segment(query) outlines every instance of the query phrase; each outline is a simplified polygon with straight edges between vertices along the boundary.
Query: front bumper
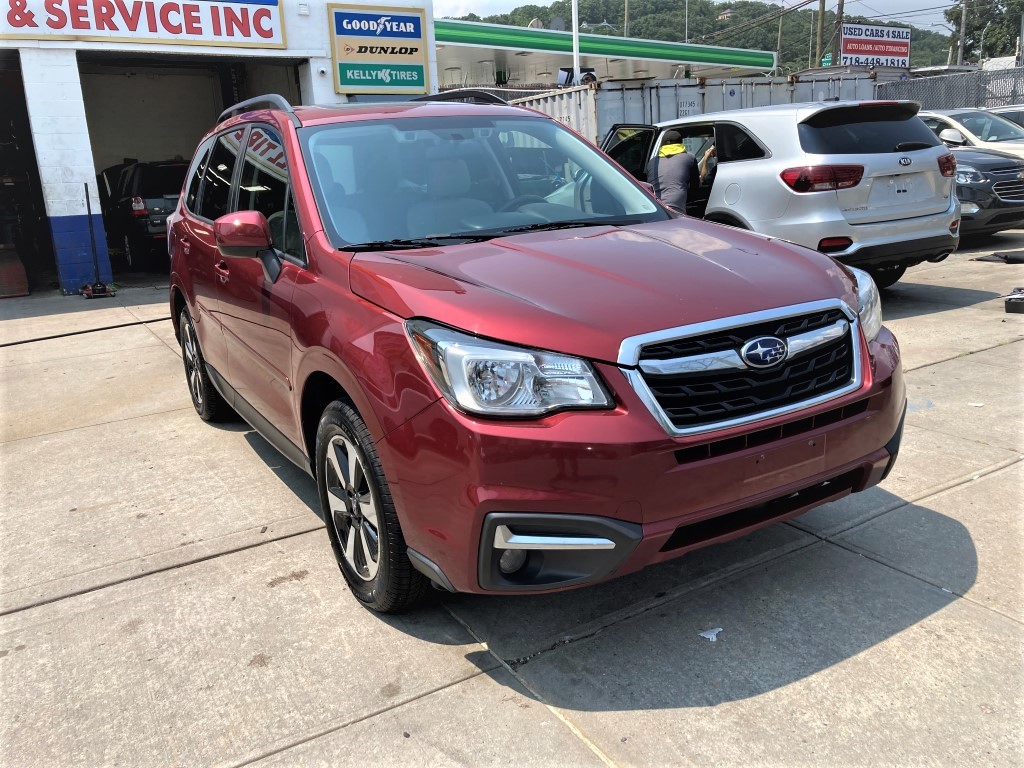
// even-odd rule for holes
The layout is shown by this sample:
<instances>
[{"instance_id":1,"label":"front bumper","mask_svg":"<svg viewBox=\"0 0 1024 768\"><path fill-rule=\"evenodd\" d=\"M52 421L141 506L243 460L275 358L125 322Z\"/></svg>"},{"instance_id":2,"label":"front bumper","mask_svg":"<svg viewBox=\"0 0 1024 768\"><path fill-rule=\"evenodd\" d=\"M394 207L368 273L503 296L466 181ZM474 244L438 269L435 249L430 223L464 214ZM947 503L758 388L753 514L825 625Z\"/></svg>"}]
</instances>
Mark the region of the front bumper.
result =
<instances>
[{"instance_id":1,"label":"front bumper","mask_svg":"<svg viewBox=\"0 0 1024 768\"><path fill-rule=\"evenodd\" d=\"M796 515L815 506L879 483L895 458L886 447L898 446L905 396L896 341L885 329L871 345L870 363L860 390L811 408L729 430L677 438L669 437L628 385L619 368L597 366L619 398L615 410L563 413L530 423L475 419L455 411L442 401L436 402L377 444L414 563L455 591L484 593L554 591L619 576ZM554 548L529 550L524 570L504 575L496 564L505 550L495 546L498 525L514 536L607 538L616 544L612 549L589 548L582 557Z\"/></svg>"},{"instance_id":2,"label":"front bumper","mask_svg":"<svg viewBox=\"0 0 1024 768\"><path fill-rule=\"evenodd\" d=\"M1008 229L1024 227L1024 201L1006 201L993 194L990 183L984 186L959 185L957 189L957 194L961 204L961 235L975 235L990 234Z\"/></svg>"}]
</instances>

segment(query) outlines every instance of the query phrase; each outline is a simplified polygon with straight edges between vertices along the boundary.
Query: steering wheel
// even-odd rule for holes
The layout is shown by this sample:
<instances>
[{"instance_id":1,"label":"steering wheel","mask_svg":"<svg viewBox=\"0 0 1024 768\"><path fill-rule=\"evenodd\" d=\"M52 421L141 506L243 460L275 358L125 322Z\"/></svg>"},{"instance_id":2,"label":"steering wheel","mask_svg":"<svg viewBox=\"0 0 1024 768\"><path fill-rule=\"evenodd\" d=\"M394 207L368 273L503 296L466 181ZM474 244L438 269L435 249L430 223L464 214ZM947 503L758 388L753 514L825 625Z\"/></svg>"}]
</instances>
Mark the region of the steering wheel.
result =
<instances>
[{"instance_id":1,"label":"steering wheel","mask_svg":"<svg viewBox=\"0 0 1024 768\"><path fill-rule=\"evenodd\" d=\"M517 210L524 205L528 203L548 203L546 199L538 195L527 194L517 196L499 208L497 212L508 212Z\"/></svg>"}]
</instances>

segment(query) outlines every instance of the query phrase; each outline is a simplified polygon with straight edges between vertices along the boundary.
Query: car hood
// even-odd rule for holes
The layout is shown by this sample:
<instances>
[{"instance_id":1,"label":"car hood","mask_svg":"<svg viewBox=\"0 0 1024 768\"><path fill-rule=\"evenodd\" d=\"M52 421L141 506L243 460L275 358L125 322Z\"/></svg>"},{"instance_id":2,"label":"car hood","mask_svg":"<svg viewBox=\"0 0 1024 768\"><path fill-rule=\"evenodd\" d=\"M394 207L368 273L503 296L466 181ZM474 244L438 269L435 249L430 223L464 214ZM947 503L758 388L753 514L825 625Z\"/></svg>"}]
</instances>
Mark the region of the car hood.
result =
<instances>
[{"instance_id":1,"label":"car hood","mask_svg":"<svg viewBox=\"0 0 1024 768\"><path fill-rule=\"evenodd\" d=\"M597 227L532 233L443 248L357 253L351 261L352 292L403 318L422 317L492 339L615 363L621 342L628 337L702 321L840 296L855 307L854 284L836 262L814 251L744 231L691 219L676 220L621 228Z\"/></svg>"},{"instance_id":2,"label":"car hood","mask_svg":"<svg viewBox=\"0 0 1024 768\"><path fill-rule=\"evenodd\" d=\"M1021 161L1018 156L988 148L954 148L952 152L958 163L969 165L982 169L1012 165Z\"/></svg>"}]
</instances>

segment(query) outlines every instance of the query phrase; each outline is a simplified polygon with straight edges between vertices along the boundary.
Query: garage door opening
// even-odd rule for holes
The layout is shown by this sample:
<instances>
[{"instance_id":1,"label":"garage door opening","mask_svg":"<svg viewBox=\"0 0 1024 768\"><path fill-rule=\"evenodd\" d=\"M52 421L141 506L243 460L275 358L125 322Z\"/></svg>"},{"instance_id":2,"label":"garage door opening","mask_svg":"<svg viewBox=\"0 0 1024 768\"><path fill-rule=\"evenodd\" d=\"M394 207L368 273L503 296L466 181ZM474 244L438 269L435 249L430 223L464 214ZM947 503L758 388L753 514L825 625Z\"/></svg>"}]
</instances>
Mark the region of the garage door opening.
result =
<instances>
[{"instance_id":1,"label":"garage door opening","mask_svg":"<svg viewBox=\"0 0 1024 768\"><path fill-rule=\"evenodd\" d=\"M57 271L37 167L35 150L32 138L18 52L0 50L0 178L0 262L3 266L5 282L24 269L29 291L58 286Z\"/></svg>"},{"instance_id":2,"label":"garage door opening","mask_svg":"<svg viewBox=\"0 0 1024 768\"><path fill-rule=\"evenodd\" d=\"M154 54L133 56L101 52L79 52L78 59L87 121L115 283L165 283L169 268L165 220L176 204L189 161L201 137L214 125L219 114L233 103L265 93L280 93L292 103L302 103L298 83L298 59L248 60L238 57L206 57Z\"/></svg>"}]
</instances>

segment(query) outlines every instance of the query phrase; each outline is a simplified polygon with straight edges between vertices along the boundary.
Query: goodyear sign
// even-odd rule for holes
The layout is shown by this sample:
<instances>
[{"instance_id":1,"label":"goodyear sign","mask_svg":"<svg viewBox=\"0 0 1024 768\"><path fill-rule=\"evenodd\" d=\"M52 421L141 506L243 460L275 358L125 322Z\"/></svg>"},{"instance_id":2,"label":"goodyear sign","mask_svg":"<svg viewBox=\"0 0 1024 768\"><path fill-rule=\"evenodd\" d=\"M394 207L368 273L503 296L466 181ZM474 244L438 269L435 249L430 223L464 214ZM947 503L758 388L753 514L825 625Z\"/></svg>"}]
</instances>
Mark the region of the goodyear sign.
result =
<instances>
[{"instance_id":1,"label":"goodyear sign","mask_svg":"<svg viewBox=\"0 0 1024 768\"><path fill-rule=\"evenodd\" d=\"M340 5L330 4L328 8L332 34L336 93L387 93L416 94L429 92L427 69L427 39L424 9Z\"/></svg>"}]
</instances>

